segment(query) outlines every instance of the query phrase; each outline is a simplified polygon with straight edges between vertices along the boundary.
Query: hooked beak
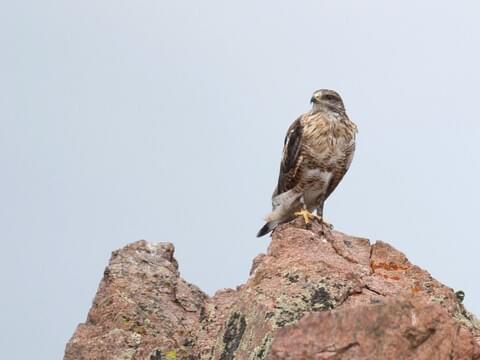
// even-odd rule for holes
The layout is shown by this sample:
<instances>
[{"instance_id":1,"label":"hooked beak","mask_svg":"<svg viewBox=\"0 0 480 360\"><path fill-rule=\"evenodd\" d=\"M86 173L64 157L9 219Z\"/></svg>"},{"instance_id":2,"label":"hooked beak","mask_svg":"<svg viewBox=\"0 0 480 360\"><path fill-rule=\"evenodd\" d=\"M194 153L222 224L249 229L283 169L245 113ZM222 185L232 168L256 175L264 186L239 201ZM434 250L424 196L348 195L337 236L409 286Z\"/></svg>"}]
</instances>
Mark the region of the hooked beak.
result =
<instances>
[{"instance_id":1,"label":"hooked beak","mask_svg":"<svg viewBox=\"0 0 480 360\"><path fill-rule=\"evenodd\" d=\"M312 103L318 104L318 101L313 95L311 99L310 98L310 103L311 103L314 104Z\"/></svg>"}]
</instances>

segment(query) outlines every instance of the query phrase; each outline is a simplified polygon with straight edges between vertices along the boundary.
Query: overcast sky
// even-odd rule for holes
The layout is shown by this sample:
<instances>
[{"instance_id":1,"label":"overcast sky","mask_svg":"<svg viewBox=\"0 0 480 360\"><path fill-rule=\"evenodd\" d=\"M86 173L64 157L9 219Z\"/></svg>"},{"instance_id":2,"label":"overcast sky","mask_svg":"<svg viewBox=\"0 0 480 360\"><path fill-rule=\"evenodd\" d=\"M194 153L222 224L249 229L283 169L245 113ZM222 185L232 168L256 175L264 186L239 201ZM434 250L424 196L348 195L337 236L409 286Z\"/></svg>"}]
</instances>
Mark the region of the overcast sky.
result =
<instances>
[{"instance_id":1,"label":"overcast sky","mask_svg":"<svg viewBox=\"0 0 480 360\"><path fill-rule=\"evenodd\" d=\"M476 1L239 1L85 0L81 1L23 0L0 2L0 232L1 246L0 345L3 359L59 359L78 322L84 321L112 250L139 239L174 242L182 276L211 294L218 288L235 286L247 280L252 258L267 247L269 238L254 238L270 206L270 196L277 179L283 138L290 123L309 107L310 94L317 88L331 88L341 92L351 119L359 125L358 150L349 173L325 206L325 216L337 229L353 235L388 241L447 286L465 291L467 308L480 315L479 262L480 166L479 121L480 7Z\"/></svg>"}]
</instances>

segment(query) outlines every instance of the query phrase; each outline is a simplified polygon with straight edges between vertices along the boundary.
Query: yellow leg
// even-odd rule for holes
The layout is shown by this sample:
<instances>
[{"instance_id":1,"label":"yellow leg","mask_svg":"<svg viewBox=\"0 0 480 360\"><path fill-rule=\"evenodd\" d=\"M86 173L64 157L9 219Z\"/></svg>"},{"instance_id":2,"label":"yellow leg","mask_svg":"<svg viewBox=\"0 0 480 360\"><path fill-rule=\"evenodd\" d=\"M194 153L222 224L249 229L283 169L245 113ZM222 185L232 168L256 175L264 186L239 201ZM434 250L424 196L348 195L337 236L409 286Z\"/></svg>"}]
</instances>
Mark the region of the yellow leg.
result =
<instances>
[{"instance_id":1,"label":"yellow leg","mask_svg":"<svg viewBox=\"0 0 480 360\"><path fill-rule=\"evenodd\" d=\"M307 209L303 209L300 211L293 214L296 216L302 216L305 222L305 224L309 224L313 218L318 218L317 215L313 214L309 211Z\"/></svg>"},{"instance_id":2,"label":"yellow leg","mask_svg":"<svg viewBox=\"0 0 480 360\"><path fill-rule=\"evenodd\" d=\"M303 209L298 212L295 212L294 215L303 217L304 220L306 225L310 224L314 218L315 219L316 219L322 227L325 226L329 229L333 229L333 226L325 221L321 216L312 213L306 209Z\"/></svg>"}]
</instances>

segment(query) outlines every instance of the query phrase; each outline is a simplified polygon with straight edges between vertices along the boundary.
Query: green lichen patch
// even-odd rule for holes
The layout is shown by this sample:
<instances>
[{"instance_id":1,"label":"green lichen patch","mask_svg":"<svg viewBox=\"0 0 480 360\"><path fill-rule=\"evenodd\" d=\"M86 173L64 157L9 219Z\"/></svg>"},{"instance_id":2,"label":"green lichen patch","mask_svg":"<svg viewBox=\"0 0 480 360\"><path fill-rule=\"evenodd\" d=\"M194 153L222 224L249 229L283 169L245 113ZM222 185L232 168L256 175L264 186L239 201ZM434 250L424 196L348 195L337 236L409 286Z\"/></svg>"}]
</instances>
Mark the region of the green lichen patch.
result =
<instances>
[{"instance_id":1,"label":"green lichen patch","mask_svg":"<svg viewBox=\"0 0 480 360\"><path fill-rule=\"evenodd\" d=\"M277 301L274 318L275 320L275 325L278 327L282 327L295 322L306 312L308 312L311 307L308 301L305 296L297 295L297 296L289 298L285 296L280 297Z\"/></svg>"},{"instance_id":2,"label":"green lichen patch","mask_svg":"<svg viewBox=\"0 0 480 360\"><path fill-rule=\"evenodd\" d=\"M269 352L271 344L273 340L272 334L268 333L263 339L261 344L253 350L251 357L250 355L250 360L265 360Z\"/></svg>"},{"instance_id":3,"label":"green lichen patch","mask_svg":"<svg viewBox=\"0 0 480 360\"><path fill-rule=\"evenodd\" d=\"M297 274L289 272L285 272L287 273L283 274L284 278L288 280L291 283L296 283L300 280L300 276Z\"/></svg>"},{"instance_id":4,"label":"green lichen patch","mask_svg":"<svg viewBox=\"0 0 480 360\"><path fill-rule=\"evenodd\" d=\"M150 360L164 360L162 353L160 350L156 349L150 354L149 359Z\"/></svg>"},{"instance_id":5,"label":"green lichen patch","mask_svg":"<svg viewBox=\"0 0 480 360\"><path fill-rule=\"evenodd\" d=\"M165 359L168 360L176 360L177 358L177 354L176 350L170 350L165 353Z\"/></svg>"},{"instance_id":6,"label":"green lichen patch","mask_svg":"<svg viewBox=\"0 0 480 360\"><path fill-rule=\"evenodd\" d=\"M336 303L335 300L326 289L323 283L315 285L314 287L308 288L294 296L281 296L277 301L274 318L276 327L282 327L293 323L300 319L306 312L321 311L333 309Z\"/></svg>"},{"instance_id":7,"label":"green lichen patch","mask_svg":"<svg viewBox=\"0 0 480 360\"><path fill-rule=\"evenodd\" d=\"M224 349L220 357L220 360L231 360L235 359L234 354L237 349L238 348L246 328L246 322L245 317L242 313L234 312L230 317L227 323L224 335L223 337Z\"/></svg>"},{"instance_id":8,"label":"green lichen patch","mask_svg":"<svg viewBox=\"0 0 480 360\"><path fill-rule=\"evenodd\" d=\"M316 289L315 288L311 295L310 300L310 304L313 311L318 311L332 309L334 306L334 301L330 295L325 289L324 287L320 287Z\"/></svg>"},{"instance_id":9,"label":"green lichen patch","mask_svg":"<svg viewBox=\"0 0 480 360\"><path fill-rule=\"evenodd\" d=\"M448 297L444 295L436 295L434 296L433 296L429 299L433 302L436 302L440 304L443 304L447 299L448 301Z\"/></svg>"},{"instance_id":10,"label":"green lichen patch","mask_svg":"<svg viewBox=\"0 0 480 360\"><path fill-rule=\"evenodd\" d=\"M478 333L480 333L480 322L474 315L470 313L465 309L463 305L460 305L457 310L456 312L455 310L454 316L455 320L462 324L468 328Z\"/></svg>"}]
</instances>

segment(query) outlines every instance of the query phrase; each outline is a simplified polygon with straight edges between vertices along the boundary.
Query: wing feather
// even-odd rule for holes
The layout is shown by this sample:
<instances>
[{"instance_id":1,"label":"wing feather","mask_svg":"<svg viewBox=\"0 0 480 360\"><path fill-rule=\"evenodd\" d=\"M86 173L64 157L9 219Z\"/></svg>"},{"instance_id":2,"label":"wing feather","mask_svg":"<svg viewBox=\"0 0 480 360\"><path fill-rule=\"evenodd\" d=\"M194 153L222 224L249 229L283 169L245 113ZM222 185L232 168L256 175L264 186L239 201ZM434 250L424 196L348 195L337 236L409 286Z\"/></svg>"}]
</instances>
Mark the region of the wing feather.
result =
<instances>
[{"instance_id":1,"label":"wing feather","mask_svg":"<svg viewBox=\"0 0 480 360\"><path fill-rule=\"evenodd\" d=\"M300 154L302 146L303 128L301 120L301 117L297 118L289 128L286 135L284 143L283 156L280 167L280 170L277 187L272 197L274 197L291 189L295 186L297 181L296 174L300 164L301 164L302 158Z\"/></svg>"}]
</instances>

